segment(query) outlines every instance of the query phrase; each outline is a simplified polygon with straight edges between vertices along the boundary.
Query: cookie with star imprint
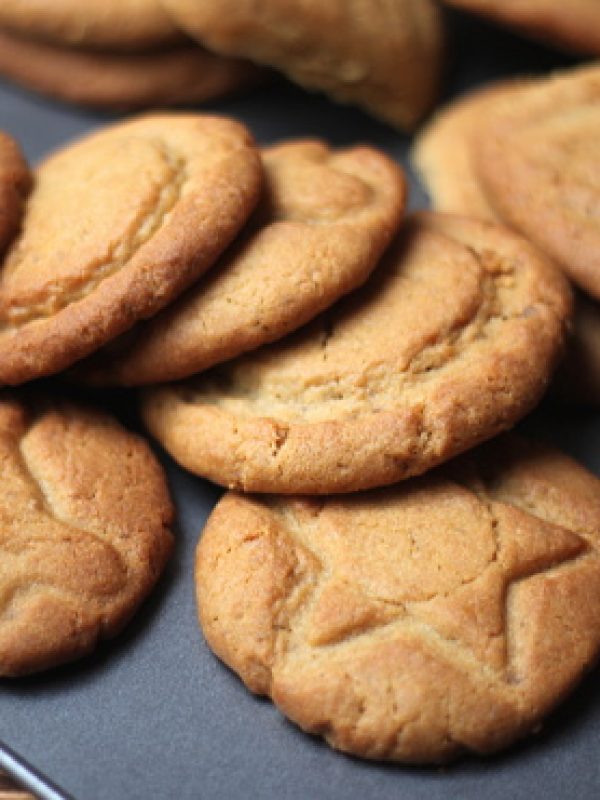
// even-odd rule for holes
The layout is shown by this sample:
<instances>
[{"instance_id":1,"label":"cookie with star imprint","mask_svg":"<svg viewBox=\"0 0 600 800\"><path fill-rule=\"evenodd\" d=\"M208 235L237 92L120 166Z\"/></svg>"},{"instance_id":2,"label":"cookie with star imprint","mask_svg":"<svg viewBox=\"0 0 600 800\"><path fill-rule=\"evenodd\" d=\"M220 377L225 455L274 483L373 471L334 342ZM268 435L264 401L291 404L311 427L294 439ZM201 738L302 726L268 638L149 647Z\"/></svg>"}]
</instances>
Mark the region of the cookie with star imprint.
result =
<instances>
[{"instance_id":1,"label":"cookie with star imprint","mask_svg":"<svg viewBox=\"0 0 600 800\"><path fill-rule=\"evenodd\" d=\"M16 142L4 132L0 131L0 255L17 231L21 221L25 199L31 185L31 173Z\"/></svg>"},{"instance_id":2,"label":"cookie with star imprint","mask_svg":"<svg viewBox=\"0 0 600 800\"><path fill-rule=\"evenodd\" d=\"M209 646L256 693L269 695L284 714L308 732L324 736L332 747L366 758L418 762L444 762L466 751L492 753L534 729L594 663L600 650L600 480L554 449L505 436L427 475L389 488L343 497L301 499L226 493L209 518L197 550L196 581L200 622Z\"/></svg>"},{"instance_id":3,"label":"cookie with star imprint","mask_svg":"<svg viewBox=\"0 0 600 800\"><path fill-rule=\"evenodd\" d=\"M274 340L306 323L338 298L365 281L400 226L405 200L405 183L402 169L381 152L365 146L336 151L319 141L295 141L264 149L265 186L261 203L247 229L209 274L160 314L109 345L78 370L79 377L95 383L132 385L168 381L188 376Z\"/></svg>"},{"instance_id":4,"label":"cookie with star imprint","mask_svg":"<svg viewBox=\"0 0 600 800\"><path fill-rule=\"evenodd\" d=\"M345 0L268 0L259 4L248 0L164 0L164 5L178 25L201 43L221 54L243 58L278 69L300 85L325 92L337 100L362 106L376 116L403 129L411 129L433 104L438 90L442 69L444 32L442 12L432 0L396 0L392 3L374 3L369 0L355 0L350 4Z\"/></svg>"},{"instance_id":5,"label":"cookie with star imprint","mask_svg":"<svg viewBox=\"0 0 600 800\"><path fill-rule=\"evenodd\" d=\"M214 263L245 222L258 200L262 177L260 156L250 135L241 124L222 118L198 115L154 115L112 126L70 145L44 162L36 171L20 234L9 248L0 273L0 384L16 384L64 369L172 301Z\"/></svg>"},{"instance_id":6,"label":"cookie with star imprint","mask_svg":"<svg viewBox=\"0 0 600 800\"><path fill-rule=\"evenodd\" d=\"M176 46L155 50L123 53L117 51L76 49L22 37L0 28L0 75L30 89L67 102L95 107L121 110L147 107L170 106L206 102L259 82L264 72L248 62L218 56L194 44Z\"/></svg>"},{"instance_id":7,"label":"cookie with star imprint","mask_svg":"<svg viewBox=\"0 0 600 800\"><path fill-rule=\"evenodd\" d=\"M480 14L540 40L577 52L600 55L600 6L596 0L571 0L567 3L562 0L535 0L531 3L520 0L443 0L449 5Z\"/></svg>"},{"instance_id":8,"label":"cookie with star imprint","mask_svg":"<svg viewBox=\"0 0 600 800\"><path fill-rule=\"evenodd\" d=\"M16 676L38 671L82 656L94 649L100 640L118 633L157 581L172 549L171 525L173 512L164 473L144 440L126 431L108 416L69 405L50 404L38 406L5 395L0 401L0 456L2 467L0 499L0 676Z\"/></svg>"},{"instance_id":9,"label":"cookie with star imprint","mask_svg":"<svg viewBox=\"0 0 600 800\"><path fill-rule=\"evenodd\" d=\"M375 487L418 474L509 427L534 406L545 389L560 354L571 309L571 292L561 272L528 242L499 226L449 215L422 213L410 219L366 285L293 335L178 384L149 389L144 393L143 414L148 428L181 465L220 484L247 491L326 494Z\"/></svg>"},{"instance_id":10,"label":"cookie with star imprint","mask_svg":"<svg viewBox=\"0 0 600 800\"><path fill-rule=\"evenodd\" d=\"M160 0L104 0L93 2L78 0L3 0L0 4L0 26L28 38L74 47L122 50L142 49L186 40L184 36L163 9Z\"/></svg>"}]
</instances>

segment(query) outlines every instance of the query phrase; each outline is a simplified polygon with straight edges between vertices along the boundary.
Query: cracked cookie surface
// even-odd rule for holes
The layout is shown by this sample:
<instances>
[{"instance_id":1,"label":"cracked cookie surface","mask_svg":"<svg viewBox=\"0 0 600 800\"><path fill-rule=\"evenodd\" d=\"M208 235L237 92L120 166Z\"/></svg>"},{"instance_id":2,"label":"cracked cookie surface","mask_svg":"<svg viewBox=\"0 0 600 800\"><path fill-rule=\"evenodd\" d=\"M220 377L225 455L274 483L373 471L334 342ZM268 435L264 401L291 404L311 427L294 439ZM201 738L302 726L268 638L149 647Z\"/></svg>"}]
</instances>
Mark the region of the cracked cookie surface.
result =
<instances>
[{"instance_id":1,"label":"cracked cookie surface","mask_svg":"<svg viewBox=\"0 0 600 800\"><path fill-rule=\"evenodd\" d=\"M5 248L16 233L20 225L26 196L31 186L31 174L18 146L14 140L4 132L0 131L0 256L4 252Z\"/></svg>"},{"instance_id":2,"label":"cracked cookie surface","mask_svg":"<svg viewBox=\"0 0 600 800\"><path fill-rule=\"evenodd\" d=\"M405 203L405 187L402 169L378 151L364 146L336 152L317 141L298 141L267 148L263 153L265 184L263 198L245 233L203 280L155 318L140 325L81 366L78 374L97 383L138 384L175 380L193 374L279 338L310 320L344 294L365 281L399 227Z\"/></svg>"},{"instance_id":3,"label":"cracked cookie surface","mask_svg":"<svg viewBox=\"0 0 600 800\"><path fill-rule=\"evenodd\" d=\"M27 404L5 396L0 402L0 459L2 463L2 488L0 494L0 676L13 676L31 673L77 658L93 650L98 640L117 634L158 579L172 548L171 524L173 512L163 472L146 443L104 415L67 405L32 410Z\"/></svg>"},{"instance_id":4,"label":"cracked cookie surface","mask_svg":"<svg viewBox=\"0 0 600 800\"><path fill-rule=\"evenodd\" d=\"M401 128L411 129L431 106L437 92L443 57L443 30L441 12L431 0L403 0L374 4L369 0L275 0L257 3L250 0L164 0L164 4L178 24L201 43L226 55L239 56L279 69L299 84L329 93L335 99L360 105L381 118Z\"/></svg>"},{"instance_id":5,"label":"cracked cookie surface","mask_svg":"<svg viewBox=\"0 0 600 800\"><path fill-rule=\"evenodd\" d=\"M0 26L29 38L82 48L102 48L127 50L168 44L185 38L178 28L173 24L163 9L159 0L78 0L3 0L0 4Z\"/></svg>"},{"instance_id":6,"label":"cracked cookie surface","mask_svg":"<svg viewBox=\"0 0 600 800\"><path fill-rule=\"evenodd\" d=\"M262 70L247 62L215 55L195 44L169 47L158 50L125 53L103 50L81 50L29 39L0 28L0 74L28 88L68 102L100 108L127 109L196 103L214 99L259 81Z\"/></svg>"},{"instance_id":7,"label":"cracked cookie surface","mask_svg":"<svg viewBox=\"0 0 600 800\"><path fill-rule=\"evenodd\" d=\"M490 112L481 125L474 144L474 162L488 201L503 220L525 235L558 262L572 280L596 299L600 299L600 226L598 220L600 201L600 176L597 166L600 156L600 66L587 66L538 81L513 95L510 103Z\"/></svg>"},{"instance_id":8,"label":"cracked cookie surface","mask_svg":"<svg viewBox=\"0 0 600 800\"><path fill-rule=\"evenodd\" d=\"M596 660L600 643L600 481L580 466L555 450L507 435L422 477L386 489L337 498L310 499L225 495L210 516L197 549L196 582L200 621L209 646L254 692L270 695L281 711L304 729L324 736L332 746L359 756L413 762L445 761L466 751L493 752L532 730Z\"/></svg>"},{"instance_id":9,"label":"cracked cookie surface","mask_svg":"<svg viewBox=\"0 0 600 800\"><path fill-rule=\"evenodd\" d=\"M325 494L383 485L420 473L512 425L540 399L561 350L571 300L568 285L557 269L523 239L498 226L449 215L422 213L408 222L364 288L348 297L292 336L179 384L147 390L142 408L148 428L181 465L223 485L248 491Z\"/></svg>"},{"instance_id":10,"label":"cracked cookie surface","mask_svg":"<svg viewBox=\"0 0 600 800\"><path fill-rule=\"evenodd\" d=\"M260 157L246 128L230 120L198 115L156 115L113 126L67 147L47 160L36 172L34 187L27 204L21 233L7 252L0 275L0 383L14 384L60 371L169 303L214 263L245 222L259 197L261 177Z\"/></svg>"}]
</instances>

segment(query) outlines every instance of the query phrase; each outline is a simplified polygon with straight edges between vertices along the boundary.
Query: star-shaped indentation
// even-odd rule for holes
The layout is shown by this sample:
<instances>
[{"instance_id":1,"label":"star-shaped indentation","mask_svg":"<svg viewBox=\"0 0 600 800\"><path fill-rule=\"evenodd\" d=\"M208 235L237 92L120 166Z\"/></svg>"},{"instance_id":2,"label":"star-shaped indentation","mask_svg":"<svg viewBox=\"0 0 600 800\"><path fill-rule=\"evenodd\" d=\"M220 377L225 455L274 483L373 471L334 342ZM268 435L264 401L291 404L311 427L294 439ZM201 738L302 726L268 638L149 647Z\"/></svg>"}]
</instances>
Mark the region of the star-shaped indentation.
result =
<instances>
[{"instance_id":1,"label":"star-shaped indentation","mask_svg":"<svg viewBox=\"0 0 600 800\"><path fill-rule=\"evenodd\" d=\"M2 492L0 496L0 550L2 557L0 568L0 614L6 618L17 599L21 604L30 593L50 592L80 598L99 598L116 595L124 588L127 578L126 566L114 546L97 535L60 519L50 506L41 487L29 467L21 448L18 436L1 436L0 441L0 463L2 467Z\"/></svg>"},{"instance_id":2,"label":"star-shaped indentation","mask_svg":"<svg viewBox=\"0 0 600 800\"><path fill-rule=\"evenodd\" d=\"M358 499L330 504L321 511L318 524L308 525L303 521L302 545L313 551L323 565L319 584L304 626L308 643L312 647L331 645L389 624L415 623L474 656L479 663L506 675L508 657L507 604L508 592L522 580L541 574L587 552L588 543L570 530L544 520L521 508L481 496L460 485L434 481L424 481L417 490L379 493L372 506ZM386 507L386 514L379 513L379 525L371 523L374 508Z\"/></svg>"}]
</instances>

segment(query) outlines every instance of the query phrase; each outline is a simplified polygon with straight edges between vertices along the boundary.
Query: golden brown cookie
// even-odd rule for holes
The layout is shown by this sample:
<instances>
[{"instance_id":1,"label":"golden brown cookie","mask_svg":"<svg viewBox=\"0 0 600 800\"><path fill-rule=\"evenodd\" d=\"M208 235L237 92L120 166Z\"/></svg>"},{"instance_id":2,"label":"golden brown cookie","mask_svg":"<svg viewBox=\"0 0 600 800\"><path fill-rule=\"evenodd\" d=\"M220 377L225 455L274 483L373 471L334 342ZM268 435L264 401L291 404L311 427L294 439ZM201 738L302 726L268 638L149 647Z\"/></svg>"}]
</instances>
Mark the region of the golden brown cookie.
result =
<instances>
[{"instance_id":1,"label":"golden brown cookie","mask_svg":"<svg viewBox=\"0 0 600 800\"><path fill-rule=\"evenodd\" d=\"M0 383L15 384L63 369L169 303L212 264L242 226L258 199L261 177L260 157L246 128L230 120L198 115L157 115L113 126L71 145L48 159L37 171L35 187L28 202L22 233L9 249L0 277Z\"/></svg>"},{"instance_id":2,"label":"golden brown cookie","mask_svg":"<svg viewBox=\"0 0 600 800\"><path fill-rule=\"evenodd\" d=\"M576 52L600 54L600 4L596 0L446 0L447 4L469 11L475 12L507 25L533 37Z\"/></svg>"},{"instance_id":3,"label":"golden brown cookie","mask_svg":"<svg viewBox=\"0 0 600 800\"><path fill-rule=\"evenodd\" d=\"M265 492L322 494L351 491L390 483L422 472L514 424L540 399L562 348L564 329L570 310L570 291L564 278L540 252L504 228L450 215L425 213L416 216L386 254L367 286L331 309L295 335L180 384L146 392L143 413L149 429L181 465L228 487Z\"/></svg>"},{"instance_id":4,"label":"golden brown cookie","mask_svg":"<svg viewBox=\"0 0 600 800\"><path fill-rule=\"evenodd\" d=\"M600 153L600 66L578 68L540 81L514 95L510 103L495 111L489 111L474 144L474 162L488 200L503 220L527 236L560 264L575 283L596 298L600 298L600 227L594 210L600 203L600 174L597 167Z\"/></svg>"},{"instance_id":5,"label":"golden brown cookie","mask_svg":"<svg viewBox=\"0 0 600 800\"><path fill-rule=\"evenodd\" d=\"M211 272L172 306L101 351L90 363L83 362L81 374L92 382L131 385L174 380L185 377L283 336L311 319L341 296L365 281L399 227L405 202L405 184L401 168L377 150L363 146L337 152L318 141L296 141L268 148L263 153L266 185L264 195L246 235L235 243Z\"/></svg>"},{"instance_id":6,"label":"golden brown cookie","mask_svg":"<svg viewBox=\"0 0 600 800\"><path fill-rule=\"evenodd\" d=\"M35 409L27 403L4 397L0 402L0 458L3 466L0 494L0 676L12 676L35 672L81 656L93 650L99 640L117 634L156 582L172 549L171 523L173 512L163 472L146 443L105 415L70 406L50 405Z\"/></svg>"},{"instance_id":7,"label":"golden brown cookie","mask_svg":"<svg viewBox=\"0 0 600 800\"><path fill-rule=\"evenodd\" d=\"M473 160L473 148L490 114L496 114L501 108L510 109L515 92L534 86L533 81L527 82L504 81L474 92L438 112L428 127L417 137L412 153L412 161L426 186L436 210L467 214L478 218L499 221L485 194ZM600 405L600 311L595 302L579 294L575 305L574 322L563 362L557 372L553 385L554 393L567 402L589 405Z\"/></svg>"},{"instance_id":8,"label":"golden brown cookie","mask_svg":"<svg viewBox=\"0 0 600 800\"><path fill-rule=\"evenodd\" d=\"M23 38L0 28L0 74L28 88L68 102L102 108L125 109L205 102L257 82L263 72L250 63L217 56L194 44L163 49L126 53L98 50L81 50Z\"/></svg>"},{"instance_id":9,"label":"golden brown cookie","mask_svg":"<svg viewBox=\"0 0 600 800\"><path fill-rule=\"evenodd\" d=\"M17 231L21 221L25 199L31 187L31 174L27 164L16 142L4 132L0 131L0 256Z\"/></svg>"},{"instance_id":10,"label":"golden brown cookie","mask_svg":"<svg viewBox=\"0 0 600 800\"><path fill-rule=\"evenodd\" d=\"M431 106L437 93L442 63L443 35L441 12L432 0L398 0L392 3L373 3L369 0L355 0L350 4L345 0L269 0L260 4L247 0L164 0L164 4L178 24L201 43L225 55L242 57L277 68L301 85L326 92L339 101L359 104L377 116L401 128L411 129Z\"/></svg>"},{"instance_id":11,"label":"golden brown cookie","mask_svg":"<svg viewBox=\"0 0 600 800\"><path fill-rule=\"evenodd\" d=\"M270 695L281 711L308 732L323 735L333 747L364 757L412 762L443 762L465 751L493 752L531 731L597 659L600 645L600 480L554 449L506 436L426 476L386 489L339 498L303 499L225 495L210 517L197 550L196 575L200 621L210 648L255 692Z\"/></svg>"},{"instance_id":12,"label":"golden brown cookie","mask_svg":"<svg viewBox=\"0 0 600 800\"><path fill-rule=\"evenodd\" d=\"M436 113L431 122L416 137L411 152L411 161L428 191L434 208L439 211L456 213L496 222L500 221L485 194L473 162L473 145L490 109L497 110L504 104L510 104L515 93L528 84L523 81L508 80L499 82L467 94Z\"/></svg>"},{"instance_id":13,"label":"golden brown cookie","mask_svg":"<svg viewBox=\"0 0 600 800\"><path fill-rule=\"evenodd\" d=\"M185 38L163 9L160 0L0 0L0 26L28 38L45 40L60 45L130 50L172 43Z\"/></svg>"}]
</instances>

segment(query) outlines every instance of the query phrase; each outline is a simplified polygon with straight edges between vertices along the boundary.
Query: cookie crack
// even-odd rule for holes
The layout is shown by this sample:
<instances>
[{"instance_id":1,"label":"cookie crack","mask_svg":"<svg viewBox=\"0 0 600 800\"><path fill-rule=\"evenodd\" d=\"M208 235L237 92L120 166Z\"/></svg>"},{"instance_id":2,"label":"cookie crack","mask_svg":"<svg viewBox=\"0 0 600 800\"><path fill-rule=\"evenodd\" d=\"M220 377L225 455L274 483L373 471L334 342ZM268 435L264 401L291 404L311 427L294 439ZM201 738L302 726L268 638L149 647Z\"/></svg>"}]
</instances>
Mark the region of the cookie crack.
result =
<instances>
[{"instance_id":1,"label":"cookie crack","mask_svg":"<svg viewBox=\"0 0 600 800\"><path fill-rule=\"evenodd\" d=\"M14 304L6 299L0 299L0 331L15 331L22 326L52 317L68 306L83 300L97 289L104 281L118 273L158 231L181 197L187 174L185 159L176 153L161 140L152 140L171 169L171 178L163 183L153 208L138 220L133 231L124 239L116 243L112 248L107 259L93 268L92 273L81 282L80 278L65 279L51 284L43 300Z\"/></svg>"}]
</instances>

